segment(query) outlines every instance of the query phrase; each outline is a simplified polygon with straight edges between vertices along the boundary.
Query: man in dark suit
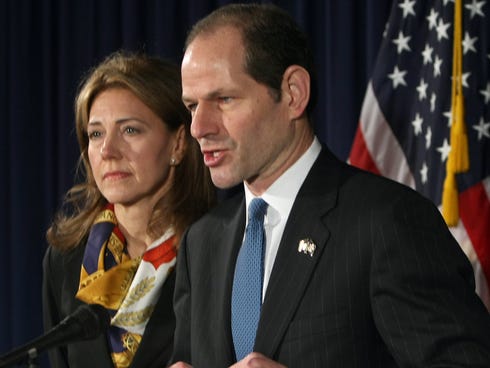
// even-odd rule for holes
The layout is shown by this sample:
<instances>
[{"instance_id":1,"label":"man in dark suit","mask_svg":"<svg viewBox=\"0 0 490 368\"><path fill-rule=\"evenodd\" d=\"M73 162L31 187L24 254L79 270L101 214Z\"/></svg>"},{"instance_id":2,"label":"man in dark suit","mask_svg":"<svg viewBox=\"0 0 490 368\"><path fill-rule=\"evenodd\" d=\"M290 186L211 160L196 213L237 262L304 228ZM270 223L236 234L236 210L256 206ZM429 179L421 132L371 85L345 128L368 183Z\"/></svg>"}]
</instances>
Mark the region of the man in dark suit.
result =
<instances>
[{"instance_id":1,"label":"man in dark suit","mask_svg":"<svg viewBox=\"0 0 490 368\"><path fill-rule=\"evenodd\" d=\"M471 266L433 204L409 188L352 167L338 160L318 141L313 132L310 116L315 100L313 61L304 35L286 13L271 5L229 5L219 9L196 24L188 36L182 67L183 99L193 117L191 133L199 142L214 183L222 189L244 182L244 192L224 202L192 226L184 237L179 251L174 306L177 322L174 346L173 367L309 367L490 367L490 317L476 294ZM256 267L241 256L256 242L265 247L259 279L261 283L259 319L254 320L253 283L242 283L244 269ZM265 200L264 219L246 218L253 210L248 207L256 197ZM249 229L257 222L265 229L258 231L254 241L249 241ZM239 300L244 284L248 296ZM252 342L241 343L244 335L252 338Z\"/></svg>"}]
</instances>

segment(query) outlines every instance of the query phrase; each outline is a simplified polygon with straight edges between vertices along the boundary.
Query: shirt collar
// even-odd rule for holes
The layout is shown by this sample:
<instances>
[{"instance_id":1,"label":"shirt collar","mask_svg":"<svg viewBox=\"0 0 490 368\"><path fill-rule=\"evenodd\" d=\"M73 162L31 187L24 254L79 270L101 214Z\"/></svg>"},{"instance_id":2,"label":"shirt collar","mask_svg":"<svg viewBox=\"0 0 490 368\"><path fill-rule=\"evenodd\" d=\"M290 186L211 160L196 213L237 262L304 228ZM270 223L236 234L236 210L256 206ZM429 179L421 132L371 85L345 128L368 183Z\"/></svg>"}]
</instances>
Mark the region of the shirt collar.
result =
<instances>
[{"instance_id":1,"label":"shirt collar","mask_svg":"<svg viewBox=\"0 0 490 368\"><path fill-rule=\"evenodd\" d=\"M265 222L274 225L280 220L280 216L288 216L297 194L310 170L318 156L321 150L321 144L315 136L313 142L304 154L276 180L261 196L269 205ZM248 217L248 205L255 197L244 183L244 188L246 204L247 219Z\"/></svg>"}]
</instances>

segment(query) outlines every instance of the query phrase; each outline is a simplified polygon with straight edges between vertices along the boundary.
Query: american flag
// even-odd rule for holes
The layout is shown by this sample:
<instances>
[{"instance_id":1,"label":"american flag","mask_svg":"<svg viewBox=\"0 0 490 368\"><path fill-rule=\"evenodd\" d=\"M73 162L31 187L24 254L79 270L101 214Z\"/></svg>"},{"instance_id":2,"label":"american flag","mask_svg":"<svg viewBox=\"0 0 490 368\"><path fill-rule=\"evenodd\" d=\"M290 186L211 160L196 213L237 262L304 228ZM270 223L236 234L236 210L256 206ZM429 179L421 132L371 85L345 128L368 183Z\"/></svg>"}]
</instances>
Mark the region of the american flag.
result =
<instances>
[{"instance_id":1,"label":"american flag","mask_svg":"<svg viewBox=\"0 0 490 368\"><path fill-rule=\"evenodd\" d=\"M371 79L368 85L355 138L349 159L352 164L391 178L410 186L432 200L442 210L442 199L448 156L451 151L452 100L453 50L454 30L458 23L453 16L459 0L395 0L385 30L382 43ZM460 41L455 44L460 45L462 60L461 82L464 101L464 117L469 149L469 170L463 173L456 174L459 208L459 222L450 229L474 267L477 292L490 311L490 87L490 23L487 18L490 14L490 0L461 0Z\"/></svg>"}]
</instances>

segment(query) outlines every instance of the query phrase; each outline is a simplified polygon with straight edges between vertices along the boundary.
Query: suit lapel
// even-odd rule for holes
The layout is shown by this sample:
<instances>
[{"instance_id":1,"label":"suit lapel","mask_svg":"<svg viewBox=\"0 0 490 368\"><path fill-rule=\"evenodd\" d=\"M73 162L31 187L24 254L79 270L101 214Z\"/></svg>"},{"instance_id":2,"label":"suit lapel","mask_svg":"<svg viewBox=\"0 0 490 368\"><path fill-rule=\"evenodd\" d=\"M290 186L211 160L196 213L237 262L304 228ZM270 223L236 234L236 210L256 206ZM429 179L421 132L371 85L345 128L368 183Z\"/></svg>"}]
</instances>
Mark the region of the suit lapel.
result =
<instances>
[{"instance_id":1,"label":"suit lapel","mask_svg":"<svg viewBox=\"0 0 490 368\"><path fill-rule=\"evenodd\" d=\"M335 206L337 195L337 171L327 164L332 158L323 152L312 168L299 192L292 209L281 241L272 272L262 309L254 350L261 352L267 356L273 357L295 312L310 278L323 252L330 234L322 219L330 209ZM300 241L306 239L314 243L316 248L312 254L300 252L298 248Z\"/></svg>"}]
</instances>

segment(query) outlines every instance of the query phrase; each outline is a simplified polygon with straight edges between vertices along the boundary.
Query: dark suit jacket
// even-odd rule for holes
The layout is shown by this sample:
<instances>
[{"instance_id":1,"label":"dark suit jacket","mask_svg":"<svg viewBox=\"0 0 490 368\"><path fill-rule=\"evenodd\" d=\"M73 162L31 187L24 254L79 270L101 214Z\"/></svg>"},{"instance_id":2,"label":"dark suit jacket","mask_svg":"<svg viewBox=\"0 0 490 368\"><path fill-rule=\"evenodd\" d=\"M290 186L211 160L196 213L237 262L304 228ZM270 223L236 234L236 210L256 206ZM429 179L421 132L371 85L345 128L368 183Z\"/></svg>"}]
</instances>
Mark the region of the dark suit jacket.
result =
<instances>
[{"instance_id":1,"label":"dark suit jacket","mask_svg":"<svg viewBox=\"0 0 490 368\"><path fill-rule=\"evenodd\" d=\"M472 269L464 254L449 232L436 207L411 189L383 178L355 169L338 160L324 148L307 177L294 203L280 245L264 300L254 349L289 367L457 367L490 367L490 316L475 293ZM230 324L230 304L234 265L243 236L245 220L245 202L242 194L220 205L191 227L185 235L179 251L174 306L177 318L173 361L185 360L197 367L227 367L235 361ZM299 241L308 237L317 245L312 256L298 251Z\"/></svg>"},{"instance_id":2,"label":"dark suit jacket","mask_svg":"<svg viewBox=\"0 0 490 368\"><path fill-rule=\"evenodd\" d=\"M75 298L79 283L80 270L85 247L80 246L67 253L62 253L50 247L45 254L43 265L44 269L43 290L43 314L46 331L57 324L64 318L74 312L82 302ZM175 272L171 273L164 284L158 302L148 323L140 345L133 360L131 367L136 368L164 367L170 358L173 345L173 334L175 327L175 319L172 303L175 280ZM110 355L106 336L104 334L93 340L74 343L50 351L51 368L114 368Z\"/></svg>"}]
</instances>

